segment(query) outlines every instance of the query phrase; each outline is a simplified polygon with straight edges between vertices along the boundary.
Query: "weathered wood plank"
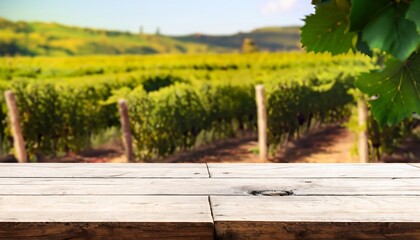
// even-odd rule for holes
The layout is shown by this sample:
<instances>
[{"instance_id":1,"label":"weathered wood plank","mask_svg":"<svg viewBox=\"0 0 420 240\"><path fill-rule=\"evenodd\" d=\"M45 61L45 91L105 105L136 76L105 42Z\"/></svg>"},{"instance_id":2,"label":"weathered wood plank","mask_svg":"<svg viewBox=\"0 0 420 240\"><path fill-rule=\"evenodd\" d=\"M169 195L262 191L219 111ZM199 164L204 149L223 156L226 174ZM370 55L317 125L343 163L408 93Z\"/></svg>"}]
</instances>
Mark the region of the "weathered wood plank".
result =
<instances>
[{"instance_id":1,"label":"weathered wood plank","mask_svg":"<svg viewBox=\"0 0 420 240\"><path fill-rule=\"evenodd\" d=\"M407 164L390 163L388 164L316 164L301 163L288 164L263 164L259 163L241 164L231 164L225 163L221 164L215 163L209 163L208 166L211 178L378 178L387 177L410 178L420 178L420 168Z\"/></svg>"},{"instance_id":2,"label":"weathered wood plank","mask_svg":"<svg viewBox=\"0 0 420 240\"><path fill-rule=\"evenodd\" d=\"M0 196L0 222L42 222L46 221L61 222L114 222L118 221L125 222L212 222L208 197L200 196L195 197L175 196L108 196L106 197L100 196Z\"/></svg>"},{"instance_id":3,"label":"weathered wood plank","mask_svg":"<svg viewBox=\"0 0 420 240\"><path fill-rule=\"evenodd\" d=\"M420 210L419 197L413 196L299 196L263 197L225 196L211 196L211 204L215 221L233 221L237 220L248 221L282 221L321 222L325 221L332 222L391 222L395 221L402 222L420 222Z\"/></svg>"},{"instance_id":4,"label":"weathered wood plank","mask_svg":"<svg viewBox=\"0 0 420 240\"><path fill-rule=\"evenodd\" d=\"M386 177L409 178L420 178L420 168L414 165L404 164L213 164L208 164L211 177L216 178L344 178L349 177L353 178L360 177L373 178ZM0 164L0 178L9 177L16 177L27 178L42 177L49 178L54 177L73 178L77 177L84 178L164 178L208 178L208 173L206 164L154 164L150 163L140 164L72 164L56 163L52 164L46 163L17 165L12 163L10 164Z\"/></svg>"},{"instance_id":5,"label":"weathered wood plank","mask_svg":"<svg viewBox=\"0 0 420 240\"><path fill-rule=\"evenodd\" d=\"M13 163L1 163L0 167L14 167L18 168L27 167L39 167L39 166L51 168L109 168L113 168L111 169L120 168L134 167L149 168L169 168L167 167L176 168L195 168L198 166L205 166L205 163L34 163L20 164L20 165Z\"/></svg>"},{"instance_id":6,"label":"weathered wood plank","mask_svg":"<svg viewBox=\"0 0 420 240\"><path fill-rule=\"evenodd\" d=\"M19 165L11 163L10 164L4 163L6 164L0 164L0 178L84 178L208 178L208 172L206 164L176 164L130 163L115 164L109 163L88 164L60 163L39 163L23 164Z\"/></svg>"},{"instance_id":7,"label":"weathered wood plank","mask_svg":"<svg viewBox=\"0 0 420 240\"><path fill-rule=\"evenodd\" d=\"M385 178L359 178L353 179L349 178L337 179L331 178L319 179L321 178L307 179L278 178L272 179L223 179L219 178L197 179L163 179L131 178L97 179L99 178L2 178L0 181L0 195L239 195L280 195L284 194L303 195L415 195L420 196L420 178L397 179Z\"/></svg>"},{"instance_id":8,"label":"weathered wood plank","mask_svg":"<svg viewBox=\"0 0 420 240\"><path fill-rule=\"evenodd\" d=\"M386 196L376 197L366 196L362 197L346 196L337 196L319 197L307 196L303 197L295 196L271 197L232 197L212 196L211 202L216 232L216 238L221 239L420 239L420 206L418 197L409 197L405 196L393 197Z\"/></svg>"},{"instance_id":9,"label":"weathered wood plank","mask_svg":"<svg viewBox=\"0 0 420 240\"><path fill-rule=\"evenodd\" d=\"M229 222L214 222L216 231L215 235L215 239L222 240L303 240L353 240L357 239L382 240L420 240L420 223L382 222L316 222L263 222L231 221Z\"/></svg>"},{"instance_id":10,"label":"weathered wood plank","mask_svg":"<svg viewBox=\"0 0 420 240\"><path fill-rule=\"evenodd\" d=\"M129 239L212 239L213 227L208 195L210 195L216 230L217 238L224 239L420 239L420 165L398 164L208 164L177 164L0 164L0 238L63 239L84 239L89 238L112 239L120 238Z\"/></svg>"},{"instance_id":11,"label":"weathered wood plank","mask_svg":"<svg viewBox=\"0 0 420 240\"><path fill-rule=\"evenodd\" d=\"M0 239L8 238L55 239L83 239L87 238L114 239L155 239L159 238L190 239L212 239L213 233L213 226L208 197L185 197L173 196L169 197L133 196L109 196L105 197L93 196L0 196Z\"/></svg>"},{"instance_id":12,"label":"weathered wood plank","mask_svg":"<svg viewBox=\"0 0 420 240\"><path fill-rule=\"evenodd\" d=\"M113 240L118 239L131 240L148 239L152 240L159 239L172 239L177 240L192 239L209 240L214 239L214 227L212 223L164 223L132 222L128 223L124 222L116 222L112 223L106 222L74 222L70 223L56 222L21 222L17 223L13 222L0 223L0 239L21 239L42 240L49 239L53 240L72 239L92 239Z\"/></svg>"}]
</instances>

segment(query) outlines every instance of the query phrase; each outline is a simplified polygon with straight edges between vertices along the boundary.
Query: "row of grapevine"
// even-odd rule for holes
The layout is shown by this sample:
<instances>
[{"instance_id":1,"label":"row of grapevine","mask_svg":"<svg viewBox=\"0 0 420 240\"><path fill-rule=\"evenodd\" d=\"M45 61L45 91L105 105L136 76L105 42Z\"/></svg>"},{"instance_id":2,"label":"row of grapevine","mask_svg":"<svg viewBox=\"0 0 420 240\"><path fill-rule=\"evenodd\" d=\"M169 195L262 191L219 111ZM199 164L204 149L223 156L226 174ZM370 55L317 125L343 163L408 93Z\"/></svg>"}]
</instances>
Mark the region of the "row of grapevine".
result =
<instances>
[{"instance_id":1,"label":"row of grapevine","mask_svg":"<svg viewBox=\"0 0 420 240\"><path fill-rule=\"evenodd\" d=\"M246 85L236 86L228 84L206 84L193 88L189 85L179 84L161 90L157 92L147 93L140 87L128 94L132 131L136 155L139 159L164 157L180 150L187 150L199 144L203 137L211 136L215 139L234 136L247 129L256 130L256 110L254 85ZM268 92L268 116L269 144L275 147L285 135L292 136L304 126L310 127L312 122L328 123L341 121L350 115L348 105L354 100L348 91L352 86L352 77L334 79L326 89L320 89L318 85L313 84L273 84Z\"/></svg>"},{"instance_id":2,"label":"row of grapevine","mask_svg":"<svg viewBox=\"0 0 420 240\"><path fill-rule=\"evenodd\" d=\"M254 86L263 83L267 89L269 141L273 148L287 137L293 136L317 123L328 123L340 121L350 115L349 104L353 102L352 96L348 94L348 90L353 87L353 79L355 75L370 68L370 62L361 56L345 55L333 58L327 55L317 55L296 53L236 55L172 56L79 57L75 58L34 58L0 59L0 75L7 76L0 81L2 89L12 89L16 94L21 116L23 132L31 159L38 154L51 155L81 150L90 144L91 136L112 127L119 127L116 104L118 98L127 98L129 102L131 122L136 154L140 158L160 158L181 150L187 150L215 140L234 136L245 130L254 131L256 126L256 114ZM0 99L3 106L0 116L2 120L1 139L9 143L10 135L6 122L4 100ZM36 74L21 74L26 71ZM79 62L87 64L82 66Z\"/></svg>"},{"instance_id":3,"label":"row of grapevine","mask_svg":"<svg viewBox=\"0 0 420 240\"><path fill-rule=\"evenodd\" d=\"M161 90L157 92L147 93L140 87L131 92L128 96L132 130L135 146L135 153L140 159L164 157L178 150L187 150L197 145L198 138L201 137L200 141L208 141L235 136L240 130L253 129L256 123L254 94L252 86L236 86L220 84L209 85L205 84L198 88L194 89L185 84L179 84Z\"/></svg>"},{"instance_id":4,"label":"row of grapevine","mask_svg":"<svg viewBox=\"0 0 420 240\"><path fill-rule=\"evenodd\" d=\"M290 69L311 68L311 71L318 70L322 68L330 68L330 72L334 68L341 68L340 71L351 70L350 66L354 68L361 67L366 71L366 65L371 64L369 59L360 55L355 56L347 55L338 56L334 58L327 54L320 55L296 53L261 53L244 55L236 54L229 54L219 55L215 54L199 55L169 55L135 56L93 56L71 57L38 57L34 58L28 57L6 57L0 58L0 80L11 81L21 78L36 79L52 79L56 80L60 79L75 78L87 76L94 79L98 76L103 76L116 74L145 73L165 71L165 70L178 72L184 70L190 73L203 72L207 73L219 70L223 72L246 69L255 70L260 73L263 70L275 70Z\"/></svg>"},{"instance_id":5,"label":"row of grapevine","mask_svg":"<svg viewBox=\"0 0 420 240\"><path fill-rule=\"evenodd\" d=\"M336 123L340 123L350 115L350 104L354 102L353 98L349 93L349 89L354 87L354 76L339 76L333 82L326 84L329 86L320 87L319 83L313 82L310 84L300 85L293 82L290 86L284 85L280 85L271 87L268 96L268 123L269 143L274 147L278 145L282 139L288 138L297 134L298 135L301 129L308 130L312 127L314 123L323 124Z\"/></svg>"},{"instance_id":6,"label":"row of grapevine","mask_svg":"<svg viewBox=\"0 0 420 240\"><path fill-rule=\"evenodd\" d=\"M11 89L17 97L23 134L25 138L28 151L32 159L40 154L54 156L71 151L76 152L89 146L92 135L100 133L108 128L118 126L119 122L115 105L105 104L113 94L115 90L123 88L133 88L140 85L148 89L152 82L157 82L153 87L161 87L180 80L178 78L165 75L158 78L154 77L132 78L121 81L117 80L102 82L98 84L59 84L51 82L41 82L26 80L16 80L1 87L3 91ZM2 105L0 131L0 136L2 140L2 145L11 146L11 138L6 115L6 109L3 95L0 99Z\"/></svg>"}]
</instances>

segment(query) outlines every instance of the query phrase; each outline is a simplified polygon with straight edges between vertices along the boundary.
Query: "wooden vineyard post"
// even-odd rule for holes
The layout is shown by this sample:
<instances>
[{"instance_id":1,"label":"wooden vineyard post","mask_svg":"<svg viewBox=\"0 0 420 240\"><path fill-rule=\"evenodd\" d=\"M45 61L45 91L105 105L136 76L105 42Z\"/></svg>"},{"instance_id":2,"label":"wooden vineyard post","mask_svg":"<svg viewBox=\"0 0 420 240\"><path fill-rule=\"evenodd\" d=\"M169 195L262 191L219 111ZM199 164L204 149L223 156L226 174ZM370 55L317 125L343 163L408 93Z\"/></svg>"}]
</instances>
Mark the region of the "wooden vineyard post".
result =
<instances>
[{"instance_id":1,"label":"wooden vineyard post","mask_svg":"<svg viewBox=\"0 0 420 240\"><path fill-rule=\"evenodd\" d=\"M267 120L266 103L264 87L263 85L258 85L255 87L256 91L256 99L258 118L258 133L259 153L259 157L261 161L263 161L267 160L268 156L267 141Z\"/></svg>"},{"instance_id":2,"label":"wooden vineyard post","mask_svg":"<svg viewBox=\"0 0 420 240\"><path fill-rule=\"evenodd\" d=\"M364 100L359 99L358 102L358 124L359 126L358 145L359 160L361 163L365 163L369 162L368 143L367 122L368 113L367 106Z\"/></svg>"},{"instance_id":3,"label":"wooden vineyard post","mask_svg":"<svg viewBox=\"0 0 420 240\"><path fill-rule=\"evenodd\" d=\"M15 152L15 156L19 163L26 163L27 161L27 155L26 153L24 140L21 129L18 110L15 96L12 91L9 90L5 92L5 98L8 111L11 125L11 129L13 138L13 143Z\"/></svg>"},{"instance_id":4,"label":"wooden vineyard post","mask_svg":"<svg viewBox=\"0 0 420 240\"><path fill-rule=\"evenodd\" d=\"M130 126L128 110L128 105L126 100L122 99L121 98L118 102L118 106L120 117L122 135L124 148L126 157L128 162L133 162L134 158L133 154L132 139Z\"/></svg>"}]
</instances>

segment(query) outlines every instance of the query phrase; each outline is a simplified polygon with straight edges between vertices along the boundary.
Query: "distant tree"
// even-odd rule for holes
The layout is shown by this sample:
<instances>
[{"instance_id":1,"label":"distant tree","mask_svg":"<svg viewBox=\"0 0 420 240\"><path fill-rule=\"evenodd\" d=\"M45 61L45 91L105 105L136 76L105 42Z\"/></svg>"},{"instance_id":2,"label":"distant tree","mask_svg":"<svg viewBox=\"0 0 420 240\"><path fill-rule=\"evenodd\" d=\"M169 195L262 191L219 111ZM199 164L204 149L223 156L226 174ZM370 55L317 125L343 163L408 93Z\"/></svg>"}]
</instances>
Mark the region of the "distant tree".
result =
<instances>
[{"instance_id":1,"label":"distant tree","mask_svg":"<svg viewBox=\"0 0 420 240\"><path fill-rule=\"evenodd\" d=\"M161 28L157 27L155 35L159 36L160 34L161 36L160 30L160 29Z\"/></svg>"},{"instance_id":2,"label":"distant tree","mask_svg":"<svg viewBox=\"0 0 420 240\"><path fill-rule=\"evenodd\" d=\"M139 34L142 35L144 34L144 30L143 26L140 26L139 30Z\"/></svg>"},{"instance_id":3,"label":"distant tree","mask_svg":"<svg viewBox=\"0 0 420 240\"><path fill-rule=\"evenodd\" d=\"M242 46L242 52L245 53L250 53L257 52L258 50L258 49L254 41L250 38L244 38Z\"/></svg>"}]
</instances>

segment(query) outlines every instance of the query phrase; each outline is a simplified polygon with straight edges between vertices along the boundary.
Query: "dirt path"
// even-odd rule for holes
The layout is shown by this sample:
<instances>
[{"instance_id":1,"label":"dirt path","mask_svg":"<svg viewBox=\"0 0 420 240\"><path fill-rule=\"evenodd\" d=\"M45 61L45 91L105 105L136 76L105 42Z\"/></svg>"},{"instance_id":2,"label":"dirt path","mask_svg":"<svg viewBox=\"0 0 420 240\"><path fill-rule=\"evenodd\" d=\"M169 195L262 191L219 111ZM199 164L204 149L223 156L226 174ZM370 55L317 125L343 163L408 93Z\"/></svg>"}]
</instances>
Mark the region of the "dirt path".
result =
<instances>
[{"instance_id":1,"label":"dirt path","mask_svg":"<svg viewBox=\"0 0 420 240\"><path fill-rule=\"evenodd\" d=\"M232 139L204 146L197 149L193 151L184 153L180 153L170 157L164 160L164 162L193 162L204 163L209 162L218 163L222 162L227 163L254 162L262 162L258 159L258 155L254 152L258 149L257 144L257 137L245 137L247 138L236 139Z\"/></svg>"},{"instance_id":2,"label":"dirt path","mask_svg":"<svg viewBox=\"0 0 420 240\"><path fill-rule=\"evenodd\" d=\"M338 126L333 127L329 127L312 132L303 137L288 144L287 148L280 150L272 160L274 162L281 162L285 163L289 162L302 163L346 163L357 162L357 156L352 156L351 151L355 143L355 135L345 128Z\"/></svg>"},{"instance_id":3,"label":"dirt path","mask_svg":"<svg viewBox=\"0 0 420 240\"><path fill-rule=\"evenodd\" d=\"M304 137L296 141L290 142L285 149L277 152L275 157L266 162L306 162L310 163L317 162L357 162L356 158L352 157L350 153L354 143L354 136L346 128L335 126L337 127L330 127L309 133ZM207 146L189 153L178 154L165 160L165 162L234 162L238 163L243 162L261 162L258 158L257 149L258 149L256 136L252 138L246 138L224 142Z\"/></svg>"}]
</instances>

